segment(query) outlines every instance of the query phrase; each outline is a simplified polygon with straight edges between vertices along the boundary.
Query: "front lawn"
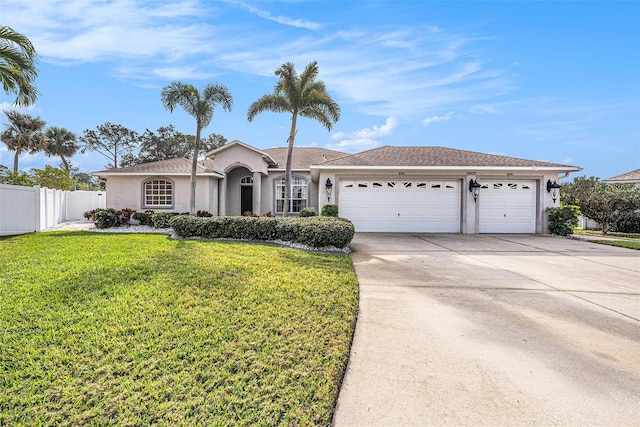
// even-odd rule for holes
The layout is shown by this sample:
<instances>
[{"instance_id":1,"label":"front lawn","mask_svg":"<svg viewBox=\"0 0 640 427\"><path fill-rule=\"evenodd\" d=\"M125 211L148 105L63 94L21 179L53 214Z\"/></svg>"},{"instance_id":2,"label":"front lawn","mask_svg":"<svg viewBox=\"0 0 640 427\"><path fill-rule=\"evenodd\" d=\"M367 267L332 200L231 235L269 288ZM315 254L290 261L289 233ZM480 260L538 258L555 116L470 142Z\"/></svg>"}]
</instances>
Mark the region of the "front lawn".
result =
<instances>
[{"instance_id":1,"label":"front lawn","mask_svg":"<svg viewBox=\"0 0 640 427\"><path fill-rule=\"evenodd\" d=\"M61 231L0 238L0 425L152 425L329 425L347 359L357 312L357 282L349 256L305 252L254 244L171 240L162 235L128 234L124 235Z\"/></svg>"},{"instance_id":2,"label":"front lawn","mask_svg":"<svg viewBox=\"0 0 640 427\"><path fill-rule=\"evenodd\" d=\"M574 234L586 236L598 237L594 239L587 239L588 242L633 249L640 250L640 234L622 233L618 233L612 232L605 234L598 230L589 230L575 229Z\"/></svg>"}]
</instances>

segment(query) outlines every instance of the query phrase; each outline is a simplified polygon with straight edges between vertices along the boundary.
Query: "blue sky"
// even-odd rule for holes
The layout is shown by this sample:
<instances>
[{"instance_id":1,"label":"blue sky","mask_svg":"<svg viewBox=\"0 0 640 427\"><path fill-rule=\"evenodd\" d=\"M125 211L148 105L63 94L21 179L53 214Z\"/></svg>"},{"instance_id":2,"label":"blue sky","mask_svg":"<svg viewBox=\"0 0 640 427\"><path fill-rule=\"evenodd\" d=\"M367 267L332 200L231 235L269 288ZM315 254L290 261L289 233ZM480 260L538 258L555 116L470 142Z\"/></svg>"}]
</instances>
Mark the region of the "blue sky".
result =
<instances>
[{"instance_id":1,"label":"blue sky","mask_svg":"<svg viewBox=\"0 0 640 427\"><path fill-rule=\"evenodd\" d=\"M226 85L235 99L231 113L218 108L204 135L216 132L260 148L285 146L290 119L286 114L261 113L251 124L245 119L248 106L257 98L272 91L277 79L272 72L285 62L293 62L301 72L310 61L318 60L321 79L342 109L341 119L330 133L311 119L299 120L296 146L326 147L350 153L385 145L442 146L573 165L585 169L580 174L604 178L640 168L640 2L472 1L369 1L45 0L1 0L0 22L31 38L39 54L37 87L42 95L35 105L21 111L40 116L50 125L65 127L78 134L110 121L140 132L173 123L181 132L195 134L195 121L181 110L166 112L159 99L162 87L177 79L201 87L210 81ZM108 161L96 153L78 154L71 160L85 172L101 170ZM60 162L40 154L20 156L20 170ZM0 164L12 167L13 154L0 143ZM1 92L0 109L11 108L12 98Z\"/></svg>"}]
</instances>

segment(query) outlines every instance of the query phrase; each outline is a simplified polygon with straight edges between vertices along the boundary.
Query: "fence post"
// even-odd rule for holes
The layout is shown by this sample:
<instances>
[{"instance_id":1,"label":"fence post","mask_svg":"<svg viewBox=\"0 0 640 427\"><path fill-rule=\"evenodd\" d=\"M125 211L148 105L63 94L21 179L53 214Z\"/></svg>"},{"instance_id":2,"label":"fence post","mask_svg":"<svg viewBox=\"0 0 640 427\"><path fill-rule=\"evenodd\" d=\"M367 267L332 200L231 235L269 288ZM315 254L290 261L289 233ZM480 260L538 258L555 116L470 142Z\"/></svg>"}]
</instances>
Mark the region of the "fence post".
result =
<instances>
[{"instance_id":1,"label":"fence post","mask_svg":"<svg viewBox=\"0 0 640 427\"><path fill-rule=\"evenodd\" d=\"M34 214L35 224L34 228L36 232L41 230L40 222L41 210L41 190L40 185L36 185L34 188L35 206L35 212Z\"/></svg>"}]
</instances>

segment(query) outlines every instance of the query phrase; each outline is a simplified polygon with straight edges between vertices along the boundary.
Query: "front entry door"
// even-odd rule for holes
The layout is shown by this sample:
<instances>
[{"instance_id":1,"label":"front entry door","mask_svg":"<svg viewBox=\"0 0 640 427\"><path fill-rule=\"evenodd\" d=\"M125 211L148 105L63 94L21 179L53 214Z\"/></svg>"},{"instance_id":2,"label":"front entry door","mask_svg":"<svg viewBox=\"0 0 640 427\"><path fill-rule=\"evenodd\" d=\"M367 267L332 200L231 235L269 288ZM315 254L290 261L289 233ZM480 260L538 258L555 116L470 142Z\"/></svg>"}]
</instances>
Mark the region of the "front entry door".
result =
<instances>
[{"instance_id":1,"label":"front entry door","mask_svg":"<svg viewBox=\"0 0 640 427\"><path fill-rule=\"evenodd\" d=\"M253 195L252 186L241 186L241 210L240 215L243 215L247 211L253 211Z\"/></svg>"}]
</instances>

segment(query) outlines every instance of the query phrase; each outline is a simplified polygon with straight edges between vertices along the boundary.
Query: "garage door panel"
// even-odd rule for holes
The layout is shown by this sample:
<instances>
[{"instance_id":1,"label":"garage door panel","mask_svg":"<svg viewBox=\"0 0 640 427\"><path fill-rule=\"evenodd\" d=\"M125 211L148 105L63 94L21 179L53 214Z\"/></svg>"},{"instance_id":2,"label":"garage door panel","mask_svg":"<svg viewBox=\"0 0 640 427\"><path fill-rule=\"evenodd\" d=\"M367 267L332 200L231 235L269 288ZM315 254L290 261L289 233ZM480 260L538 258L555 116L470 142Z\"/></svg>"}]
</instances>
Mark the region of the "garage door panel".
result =
<instances>
[{"instance_id":1,"label":"garage door panel","mask_svg":"<svg viewBox=\"0 0 640 427\"><path fill-rule=\"evenodd\" d=\"M340 215L351 220L358 231L382 232L387 231L410 232L460 232L460 184L456 181L445 182L441 181L414 181L381 181L343 182L340 188Z\"/></svg>"},{"instance_id":2,"label":"garage door panel","mask_svg":"<svg viewBox=\"0 0 640 427\"><path fill-rule=\"evenodd\" d=\"M479 206L479 233L535 233L535 208L536 202L535 181L508 181L506 182L491 182L486 184L480 189Z\"/></svg>"}]
</instances>

